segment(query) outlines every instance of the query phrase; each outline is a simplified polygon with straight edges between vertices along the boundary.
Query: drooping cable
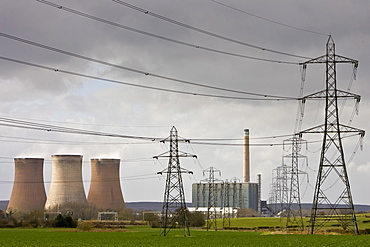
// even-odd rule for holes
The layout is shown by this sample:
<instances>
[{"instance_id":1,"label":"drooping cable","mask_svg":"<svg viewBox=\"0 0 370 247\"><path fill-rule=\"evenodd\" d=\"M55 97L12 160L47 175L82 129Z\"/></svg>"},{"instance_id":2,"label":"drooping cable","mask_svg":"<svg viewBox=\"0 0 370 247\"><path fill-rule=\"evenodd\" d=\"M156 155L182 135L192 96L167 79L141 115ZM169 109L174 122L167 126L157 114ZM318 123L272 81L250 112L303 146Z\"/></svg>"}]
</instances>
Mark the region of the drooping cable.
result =
<instances>
[{"instance_id":1,"label":"drooping cable","mask_svg":"<svg viewBox=\"0 0 370 247\"><path fill-rule=\"evenodd\" d=\"M69 8L47 1L43 0L37 0L38 2L69 12L77 15L83 17L113 26L123 29L159 39L185 46L197 49L220 54L225 55L237 57L241 58L274 63L285 64L298 65L298 62L292 62L280 60L268 59L233 53L212 48L194 44L191 44L186 42L173 39L137 29L117 23L104 19L91 15Z\"/></svg>"},{"instance_id":2,"label":"drooping cable","mask_svg":"<svg viewBox=\"0 0 370 247\"><path fill-rule=\"evenodd\" d=\"M255 96L264 97L271 97L279 99L283 99L288 98L283 96L277 96L255 93L242 91L224 88L197 83L179 79L173 78L166 76L156 74L143 71L115 64L110 63L100 60L81 55L63 50L52 47L31 41L0 32L0 36L14 40L34 46L52 51L66 55L79 58L85 60L101 64L108 66L133 72L166 80L174 81L180 83L199 87L228 92Z\"/></svg>"},{"instance_id":3,"label":"drooping cable","mask_svg":"<svg viewBox=\"0 0 370 247\"><path fill-rule=\"evenodd\" d=\"M1 56L0 55L0 59L29 66L56 72L75 76L92 79L107 82L118 84L147 89L167 92L181 94L196 96L208 97L217 98L227 99L240 100L271 100L275 101L286 100L296 100L299 98L290 97L278 98L266 96L263 98L256 98L238 97L222 95L209 94L194 92L175 90L150 86L142 85L131 83L110 79L75 72L54 68L46 66L28 62Z\"/></svg>"},{"instance_id":4,"label":"drooping cable","mask_svg":"<svg viewBox=\"0 0 370 247\"><path fill-rule=\"evenodd\" d=\"M93 135L93 136L112 137L130 139L144 140L155 141L159 141L163 138L153 137L138 136L128 135L116 134L96 131L86 130L81 129L71 128L60 126L44 124L35 122L25 121L17 119L0 117L0 124L1 126L21 128L25 129L38 130L52 132L69 133L74 134Z\"/></svg>"},{"instance_id":5,"label":"drooping cable","mask_svg":"<svg viewBox=\"0 0 370 247\"><path fill-rule=\"evenodd\" d=\"M279 22L263 17L250 13L227 4L214 0L209 0L211 1L218 4L228 8L253 17L279 25L293 29L311 33L325 36L329 36L331 35L319 32L301 28Z\"/></svg>"},{"instance_id":6,"label":"drooping cable","mask_svg":"<svg viewBox=\"0 0 370 247\"><path fill-rule=\"evenodd\" d=\"M307 57L293 54L279 51L259 46L251 44L241 41L226 37L226 36L221 35L204 30L175 20L169 18L149 11L139 7L120 0L112 0L112 1L124 6L135 10L145 14L171 23L191 30L211 36L217 38L234 43L252 48L260 50L277 54L289 56L302 59L312 59Z\"/></svg>"},{"instance_id":7,"label":"drooping cable","mask_svg":"<svg viewBox=\"0 0 370 247\"><path fill-rule=\"evenodd\" d=\"M133 145L150 144L154 143L152 141L136 142L101 142L93 141L89 142L85 141L76 141L56 140L52 140L36 138L30 138L15 136L8 136L0 135L1 141L6 143L10 142L15 143L20 143L41 144L54 144L58 145L62 144L75 145Z\"/></svg>"}]
</instances>

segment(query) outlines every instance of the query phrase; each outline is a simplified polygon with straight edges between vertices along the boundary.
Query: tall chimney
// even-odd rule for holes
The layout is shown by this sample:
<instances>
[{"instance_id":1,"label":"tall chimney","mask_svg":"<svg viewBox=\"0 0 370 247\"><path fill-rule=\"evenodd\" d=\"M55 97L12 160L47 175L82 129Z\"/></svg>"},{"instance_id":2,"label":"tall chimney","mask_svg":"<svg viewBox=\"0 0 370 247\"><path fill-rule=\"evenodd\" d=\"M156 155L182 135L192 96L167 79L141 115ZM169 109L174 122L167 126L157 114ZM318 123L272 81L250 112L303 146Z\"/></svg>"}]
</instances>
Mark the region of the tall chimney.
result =
<instances>
[{"instance_id":1,"label":"tall chimney","mask_svg":"<svg viewBox=\"0 0 370 247\"><path fill-rule=\"evenodd\" d=\"M257 175L258 179L257 178L258 182L258 211L261 215L262 211L261 204L261 174L259 174Z\"/></svg>"},{"instance_id":2,"label":"tall chimney","mask_svg":"<svg viewBox=\"0 0 370 247\"><path fill-rule=\"evenodd\" d=\"M244 129L244 154L243 171L243 182L247 183L250 182L250 162L249 145L249 129Z\"/></svg>"}]
</instances>

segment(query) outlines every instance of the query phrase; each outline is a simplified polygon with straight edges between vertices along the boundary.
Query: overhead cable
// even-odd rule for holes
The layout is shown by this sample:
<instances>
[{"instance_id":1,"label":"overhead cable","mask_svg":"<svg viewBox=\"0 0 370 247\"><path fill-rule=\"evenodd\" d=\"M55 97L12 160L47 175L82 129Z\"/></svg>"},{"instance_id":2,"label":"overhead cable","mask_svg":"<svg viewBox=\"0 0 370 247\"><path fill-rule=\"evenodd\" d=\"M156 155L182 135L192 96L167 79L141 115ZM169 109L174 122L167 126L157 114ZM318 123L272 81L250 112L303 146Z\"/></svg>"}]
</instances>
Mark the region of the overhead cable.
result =
<instances>
[{"instance_id":1,"label":"overhead cable","mask_svg":"<svg viewBox=\"0 0 370 247\"><path fill-rule=\"evenodd\" d=\"M146 144L150 144L154 143L152 141L138 142L99 142L93 141L89 142L85 141L84 142L80 141L75 141L55 140L49 140L37 138L27 138L23 137L7 136L0 135L0 138L5 138L0 141L5 142L12 142L21 143L42 144L54 144L61 145L59 144L78 145L127 145Z\"/></svg>"},{"instance_id":2,"label":"overhead cable","mask_svg":"<svg viewBox=\"0 0 370 247\"><path fill-rule=\"evenodd\" d=\"M209 0L211 1L218 4L223 6L248 15L270 22L276 24L290 28L302 31L320 35L329 36L331 35L319 32L301 28L279 22L266 18L250 13L239 9L227 4L214 0Z\"/></svg>"},{"instance_id":3,"label":"overhead cable","mask_svg":"<svg viewBox=\"0 0 370 247\"><path fill-rule=\"evenodd\" d=\"M74 53L52 47L21 38L4 33L0 32L0 36L38 47L60 53L70 56L97 63L125 70L137 73L162 79L167 80L173 81L184 84L205 88L235 93L250 95L262 97L269 97L279 99L292 99L289 97L271 95L256 93L242 91L224 88L213 86L197 83L179 79L173 78L166 76L151 73L115 64L92 58Z\"/></svg>"},{"instance_id":4,"label":"overhead cable","mask_svg":"<svg viewBox=\"0 0 370 247\"><path fill-rule=\"evenodd\" d=\"M97 136L109 137L113 137L129 139L147 140L154 141L159 141L163 139L161 138L153 137L137 136L117 134L104 132L95 131L79 129L65 127L53 125L44 124L35 122L25 121L17 119L0 117L0 126L14 127L35 130L39 130L51 132L69 133L76 134L92 135Z\"/></svg>"},{"instance_id":5,"label":"overhead cable","mask_svg":"<svg viewBox=\"0 0 370 247\"><path fill-rule=\"evenodd\" d=\"M260 50L277 54L289 56L304 59L312 59L307 57L293 54L279 51L251 44L241 41L236 40L231 38L214 33L195 27L183 23L169 18L149 11L128 3L120 0L112 0L112 1L140 12L171 23L191 30L211 36L217 38L234 43L245 46Z\"/></svg>"},{"instance_id":6,"label":"overhead cable","mask_svg":"<svg viewBox=\"0 0 370 247\"><path fill-rule=\"evenodd\" d=\"M80 129L70 128L65 127L61 126L51 125L35 122L25 121L18 119L12 118L8 118L0 117L0 126L19 128L51 132L67 133L74 134L89 135L105 137L111 137L129 139L145 140L155 142L163 142L167 140L165 138L153 137L142 136L126 135L118 134L96 131ZM209 142L221 139L213 139L215 140L208 139L208 142L197 141L197 139L182 139L178 141L180 142L189 143L201 145L206 145L229 146L245 146L246 144L235 143L215 142ZM256 144L249 144L249 146L261 147L262 146L280 146L284 144L280 143L263 143L259 144L255 143ZM342 139L347 138L358 135L359 134L352 134L342 138ZM310 143L317 143L321 141L311 141Z\"/></svg>"},{"instance_id":7,"label":"overhead cable","mask_svg":"<svg viewBox=\"0 0 370 247\"><path fill-rule=\"evenodd\" d=\"M52 123L66 124L71 125L89 126L108 127L127 128L169 128L173 126L164 126L157 125L159 126L151 125L129 125L109 124L104 124L98 123L100 124L87 123L64 121L57 121L41 119L29 118L22 118L22 120L40 121ZM12 116L0 115L0 117L11 118L12 118Z\"/></svg>"},{"instance_id":8,"label":"overhead cable","mask_svg":"<svg viewBox=\"0 0 370 247\"><path fill-rule=\"evenodd\" d=\"M37 64L19 60L7 57L1 56L0 55L0 59L12 62L30 66L42 69L70 75L97 80L118 84L147 89L167 92L181 94L196 96L208 97L217 98L227 99L240 100L272 100L276 101L285 100L299 100L299 98L290 97L278 98L271 96L266 95L264 98L254 98L240 97L221 95L209 94L194 92L175 90L150 86L142 85L126 82L95 76L69 71Z\"/></svg>"},{"instance_id":9,"label":"overhead cable","mask_svg":"<svg viewBox=\"0 0 370 247\"><path fill-rule=\"evenodd\" d=\"M218 53L219 54L232 56L241 58L255 60L259 61L277 63L284 64L299 65L299 63L280 60L262 58L244 55L215 49L208 47L189 43L162 36L152 33L144 31L127 26L117 23L104 19L82 12L44 0L35 0L44 4L75 14L79 16L94 20L103 23L123 29L134 32L144 35L164 40L170 42L198 49L198 50L202 50L210 52Z\"/></svg>"}]
</instances>

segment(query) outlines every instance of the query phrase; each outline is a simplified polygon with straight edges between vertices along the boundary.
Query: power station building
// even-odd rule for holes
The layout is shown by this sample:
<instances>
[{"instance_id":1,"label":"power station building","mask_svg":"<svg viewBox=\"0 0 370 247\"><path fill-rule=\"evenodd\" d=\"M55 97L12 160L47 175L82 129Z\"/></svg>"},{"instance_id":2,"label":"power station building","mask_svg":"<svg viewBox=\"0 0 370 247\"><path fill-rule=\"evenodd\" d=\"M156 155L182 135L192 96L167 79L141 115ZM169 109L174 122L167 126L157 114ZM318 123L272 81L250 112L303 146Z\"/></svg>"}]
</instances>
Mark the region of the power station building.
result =
<instances>
[{"instance_id":1,"label":"power station building","mask_svg":"<svg viewBox=\"0 0 370 247\"><path fill-rule=\"evenodd\" d=\"M16 212L28 213L34 210L38 210L43 211L46 199L46 195L44 185L43 175L43 171L44 159L40 158L15 158L14 161L15 167L14 182L10 199L7 209L7 212Z\"/></svg>"},{"instance_id":2,"label":"power station building","mask_svg":"<svg viewBox=\"0 0 370 247\"><path fill-rule=\"evenodd\" d=\"M210 202L214 207L224 208L222 207L231 208L236 208L240 209L249 208L259 212L258 194L259 192L258 183L248 183L226 182L223 183L196 183L192 184L192 207L198 208L203 207L208 207ZM211 203L210 200L214 200Z\"/></svg>"},{"instance_id":3,"label":"power station building","mask_svg":"<svg viewBox=\"0 0 370 247\"><path fill-rule=\"evenodd\" d=\"M64 206L72 203L77 204L83 205L87 205L87 203L82 177L82 155L52 155L52 176L50 188L45 205L45 210L50 211L55 211Z\"/></svg>"},{"instance_id":4,"label":"power station building","mask_svg":"<svg viewBox=\"0 0 370 247\"><path fill-rule=\"evenodd\" d=\"M124 198L121 189L119 174L120 159L91 159L91 182L87 200L90 205L94 205L97 209L102 210L109 210L107 209L118 211L125 208Z\"/></svg>"},{"instance_id":5,"label":"power station building","mask_svg":"<svg viewBox=\"0 0 370 247\"><path fill-rule=\"evenodd\" d=\"M192 184L192 206L196 209L201 208L218 207L216 208L252 209L261 213L261 195L260 191L261 187L261 176L258 174L258 183L250 183L250 163L249 140L249 129L245 129L244 132L243 167L243 181L242 183L234 181L232 182L223 182L219 181L211 182L209 181Z\"/></svg>"}]
</instances>

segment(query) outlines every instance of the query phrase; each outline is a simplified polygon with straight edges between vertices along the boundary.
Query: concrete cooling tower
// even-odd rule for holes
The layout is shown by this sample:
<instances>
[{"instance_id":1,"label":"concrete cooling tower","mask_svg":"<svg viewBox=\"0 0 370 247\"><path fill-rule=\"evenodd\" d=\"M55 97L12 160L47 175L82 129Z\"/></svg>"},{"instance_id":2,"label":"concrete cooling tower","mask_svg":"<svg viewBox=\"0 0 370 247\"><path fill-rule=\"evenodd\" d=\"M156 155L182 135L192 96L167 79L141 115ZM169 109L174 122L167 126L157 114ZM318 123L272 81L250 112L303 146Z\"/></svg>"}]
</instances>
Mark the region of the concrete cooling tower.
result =
<instances>
[{"instance_id":1,"label":"concrete cooling tower","mask_svg":"<svg viewBox=\"0 0 370 247\"><path fill-rule=\"evenodd\" d=\"M44 159L40 158L14 158L15 169L14 182L12 192L8 206L7 211L17 212L28 213L34 210L39 210L43 211L46 199L46 195L44 186L43 173L43 167Z\"/></svg>"},{"instance_id":2,"label":"concrete cooling tower","mask_svg":"<svg viewBox=\"0 0 370 247\"><path fill-rule=\"evenodd\" d=\"M50 188L47 199L45 205L45 210L50 211L54 211L59 209L66 205L73 203L82 204L87 204L87 202L82 179L82 155L52 155L52 176Z\"/></svg>"},{"instance_id":3,"label":"concrete cooling tower","mask_svg":"<svg viewBox=\"0 0 370 247\"><path fill-rule=\"evenodd\" d=\"M119 175L120 159L91 159L91 181L90 188L87 200L90 205L95 205L97 209L101 210L105 210L109 209L118 211L125 208L125 206L121 188Z\"/></svg>"}]
</instances>

